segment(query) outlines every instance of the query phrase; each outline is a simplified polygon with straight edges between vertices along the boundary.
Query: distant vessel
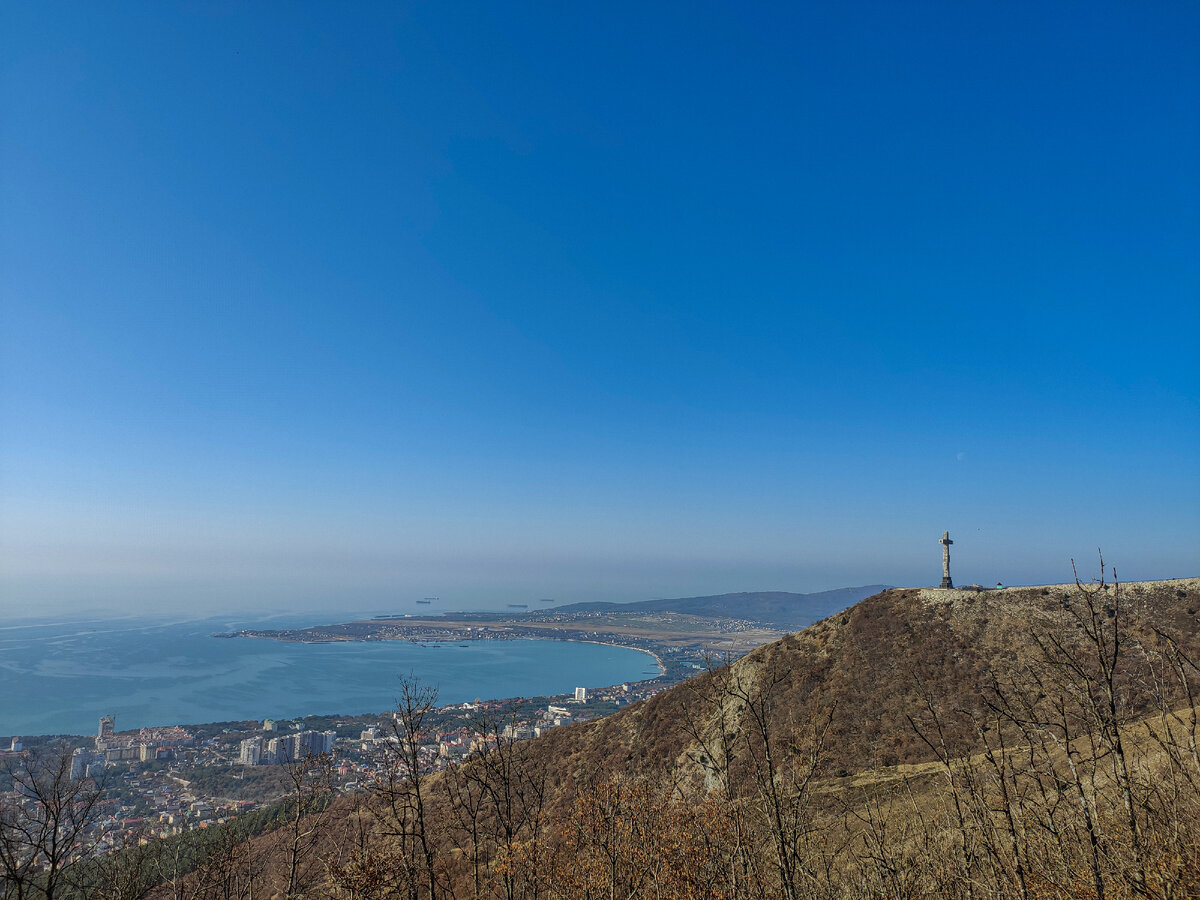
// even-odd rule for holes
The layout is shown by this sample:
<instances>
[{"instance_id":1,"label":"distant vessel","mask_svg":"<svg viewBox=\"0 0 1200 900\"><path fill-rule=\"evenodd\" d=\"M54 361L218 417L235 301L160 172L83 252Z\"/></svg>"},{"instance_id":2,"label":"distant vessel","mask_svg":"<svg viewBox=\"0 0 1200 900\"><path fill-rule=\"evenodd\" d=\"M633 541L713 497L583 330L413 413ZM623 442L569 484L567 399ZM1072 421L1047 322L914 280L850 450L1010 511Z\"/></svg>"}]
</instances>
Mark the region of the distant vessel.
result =
<instances>
[{"instance_id":1,"label":"distant vessel","mask_svg":"<svg viewBox=\"0 0 1200 900\"><path fill-rule=\"evenodd\" d=\"M423 604L423 605L427 605L433 602L429 599L423 599L421 600L417 600L416 603L420 605Z\"/></svg>"},{"instance_id":2,"label":"distant vessel","mask_svg":"<svg viewBox=\"0 0 1200 900\"><path fill-rule=\"evenodd\" d=\"M506 605L510 608L519 609L527 609L529 605L525 604L510 603Z\"/></svg>"},{"instance_id":3,"label":"distant vessel","mask_svg":"<svg viewBox=\"0 0 1200 900\"><path fill-rule=\"evenodd\" d=\"M537 602L542 603L554 603L555 600L547 598L539 598Z\"/></svg>"}]
</instances>

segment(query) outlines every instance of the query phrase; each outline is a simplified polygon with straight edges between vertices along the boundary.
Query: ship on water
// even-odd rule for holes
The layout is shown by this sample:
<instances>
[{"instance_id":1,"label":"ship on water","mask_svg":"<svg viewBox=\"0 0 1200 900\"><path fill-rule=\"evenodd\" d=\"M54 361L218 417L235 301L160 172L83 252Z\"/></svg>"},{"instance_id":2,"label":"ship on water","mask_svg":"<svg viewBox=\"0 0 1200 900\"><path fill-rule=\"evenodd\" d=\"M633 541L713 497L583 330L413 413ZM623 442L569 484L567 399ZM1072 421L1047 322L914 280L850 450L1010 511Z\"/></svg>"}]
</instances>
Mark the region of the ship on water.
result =
<instances>
[{"instance_id":1,"label":"ship on water","mask_svg":"<svg viewBox=\"0 0 1200 900\"><path fill-rule=\"evenodd\" d=\"M528 604L509 603L507 604L508 608L521 609L528 609Z\"/></svg>"}]
</instances>

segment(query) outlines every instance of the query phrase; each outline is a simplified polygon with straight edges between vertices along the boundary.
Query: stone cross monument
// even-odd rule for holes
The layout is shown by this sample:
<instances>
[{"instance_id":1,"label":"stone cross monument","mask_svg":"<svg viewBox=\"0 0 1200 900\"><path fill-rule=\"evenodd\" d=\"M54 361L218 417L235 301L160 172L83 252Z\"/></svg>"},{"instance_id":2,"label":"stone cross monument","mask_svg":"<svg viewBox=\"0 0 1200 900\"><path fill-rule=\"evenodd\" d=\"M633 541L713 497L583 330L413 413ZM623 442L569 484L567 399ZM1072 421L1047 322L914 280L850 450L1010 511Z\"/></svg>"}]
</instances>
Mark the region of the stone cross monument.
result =
<instances>
[{"instance_id":1,"label":"stone cross monument","mask_svg":"<svg viewBox=\"0 0 1200 900\"><path fill-rule=\"evenodd\" d=\"M948 531L944 531L941 539L939 542L943 548L943 575L940 586L942 588L953 588L953 583L950 575L949 560L949 547L953 542L949 537Z\"/></svg>"}]
</instances>

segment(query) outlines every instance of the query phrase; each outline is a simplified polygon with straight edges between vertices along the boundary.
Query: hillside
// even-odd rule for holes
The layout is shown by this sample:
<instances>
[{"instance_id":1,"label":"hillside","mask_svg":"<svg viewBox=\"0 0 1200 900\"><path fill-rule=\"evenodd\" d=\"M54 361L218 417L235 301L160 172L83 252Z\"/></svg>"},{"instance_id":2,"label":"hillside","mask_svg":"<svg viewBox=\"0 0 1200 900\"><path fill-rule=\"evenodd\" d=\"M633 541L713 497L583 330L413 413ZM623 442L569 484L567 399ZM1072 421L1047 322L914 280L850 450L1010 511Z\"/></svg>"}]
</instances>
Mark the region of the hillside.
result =
<instances>
[{"instance_id":1,"label":"hillside","mask_svg":"<svg viewBox=\"0 0 1200 900\"><path fill-rule=\"evenodd\" d=\"M843 898L940 896L950 898L1176 898L1200 895L1200 578L1121 585L1053 585L1002 590L887 589L808 628L599 721L556 728L533 740L509 740L499 722L483 723L485 751L441 773L426 772L416 748L429 741L420 701L398 710L394 765L371 792L353 795L250 843L214 844L193 879L221 885L241 866L265 896L288 879L287 896L394 897L504 896L509 897ZM297 884L293 861L304 857L305 882Z\"/></svg>"},{"instance_id":2,"label":"hillside","mask_svg":"<svg viewBox=\"0 0 1200 900\"><path fill-rule=\"evenodd\" d=\"M625 603L599 602L566 604L553 609L556 614L607 612L673 612L701 616L739 618L786 628L804 627L825 617L841 611L867 597L887 589L885 585L868 585L813 593L769 592L742 592L708 596L672 599L658 599Z\"/></svg>"},{"instance_id":3,"label":"hillside","mask_svg":"<svg viewBox=\"0 0 1200 900\"><path fill-rule=\"evenodd\" d=\"M538 742L554 782L568 791L582 779L617 773L688 772L698 745L693 733L711 731L718 715L715 696L728 681L753 692L771 684L771 721L788 740L829 709L834 710L826 750L829 770L851 773L874 767L925 762L932 751L907 720L929 696L954 716L954 736L963 741L970 717L981 715L993 678L1018 669L1039 654L1033 639L1038 633L1074 635L1076 624L1068 610L1076 589L1074 584L984 591L925 589L888 589L810 627L750 653L719 675L707 674L600 722L551 731ZM1178 637L1191 658L1200 659L1197 608L1200 604L1200 579L1124 584L1129 627L1142 639L1152 639L1155 627ZM1151 700L1131 686L1128 701L1135 712L1150 709Z\"/></svg>"},{"instance_id":4,"label":"hillside","mask_svg":"<svg viewBox=\"0 0 1200 900\"><path fill-rule=\"evenodd\" d=\"M547 863L566 897L599 884L619 895L636 895L639 867L699 866L689 874L658 875L663 892L687 896L976 896L1190 896L1184 884L1200 889L1200 761L1195 754L1200 673L1200 578L1124 585L1053 585L1001 590L888 589L803 631L601 721L553 730L513 752L549 826L542 837L572 862ZM619 850L625 875L614 875Z\"/></svg>"}]
</instances>

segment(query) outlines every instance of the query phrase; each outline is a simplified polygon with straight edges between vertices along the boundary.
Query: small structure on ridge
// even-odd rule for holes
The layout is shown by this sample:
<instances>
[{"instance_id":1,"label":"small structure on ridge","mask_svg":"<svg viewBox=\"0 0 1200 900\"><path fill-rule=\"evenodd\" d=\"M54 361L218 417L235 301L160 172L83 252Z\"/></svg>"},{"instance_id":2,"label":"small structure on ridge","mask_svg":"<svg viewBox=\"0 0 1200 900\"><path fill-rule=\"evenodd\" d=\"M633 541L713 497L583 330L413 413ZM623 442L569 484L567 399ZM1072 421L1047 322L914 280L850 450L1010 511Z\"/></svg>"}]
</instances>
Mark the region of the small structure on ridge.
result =
<instances>
[{"instance_id":1,"label":"small structure on ridge","mask_svg":"<svg viewBox=\"0 0 1200 900\"><path fill-rule=\"evenodd\" d=\"M950 575L949 548L953 542L949 537L948 531L944 531L942 537L939 542L942 546L943 550L943 575L940 586L942 588L953 588L953 583Z\"/></svg>"}]
</instances>

